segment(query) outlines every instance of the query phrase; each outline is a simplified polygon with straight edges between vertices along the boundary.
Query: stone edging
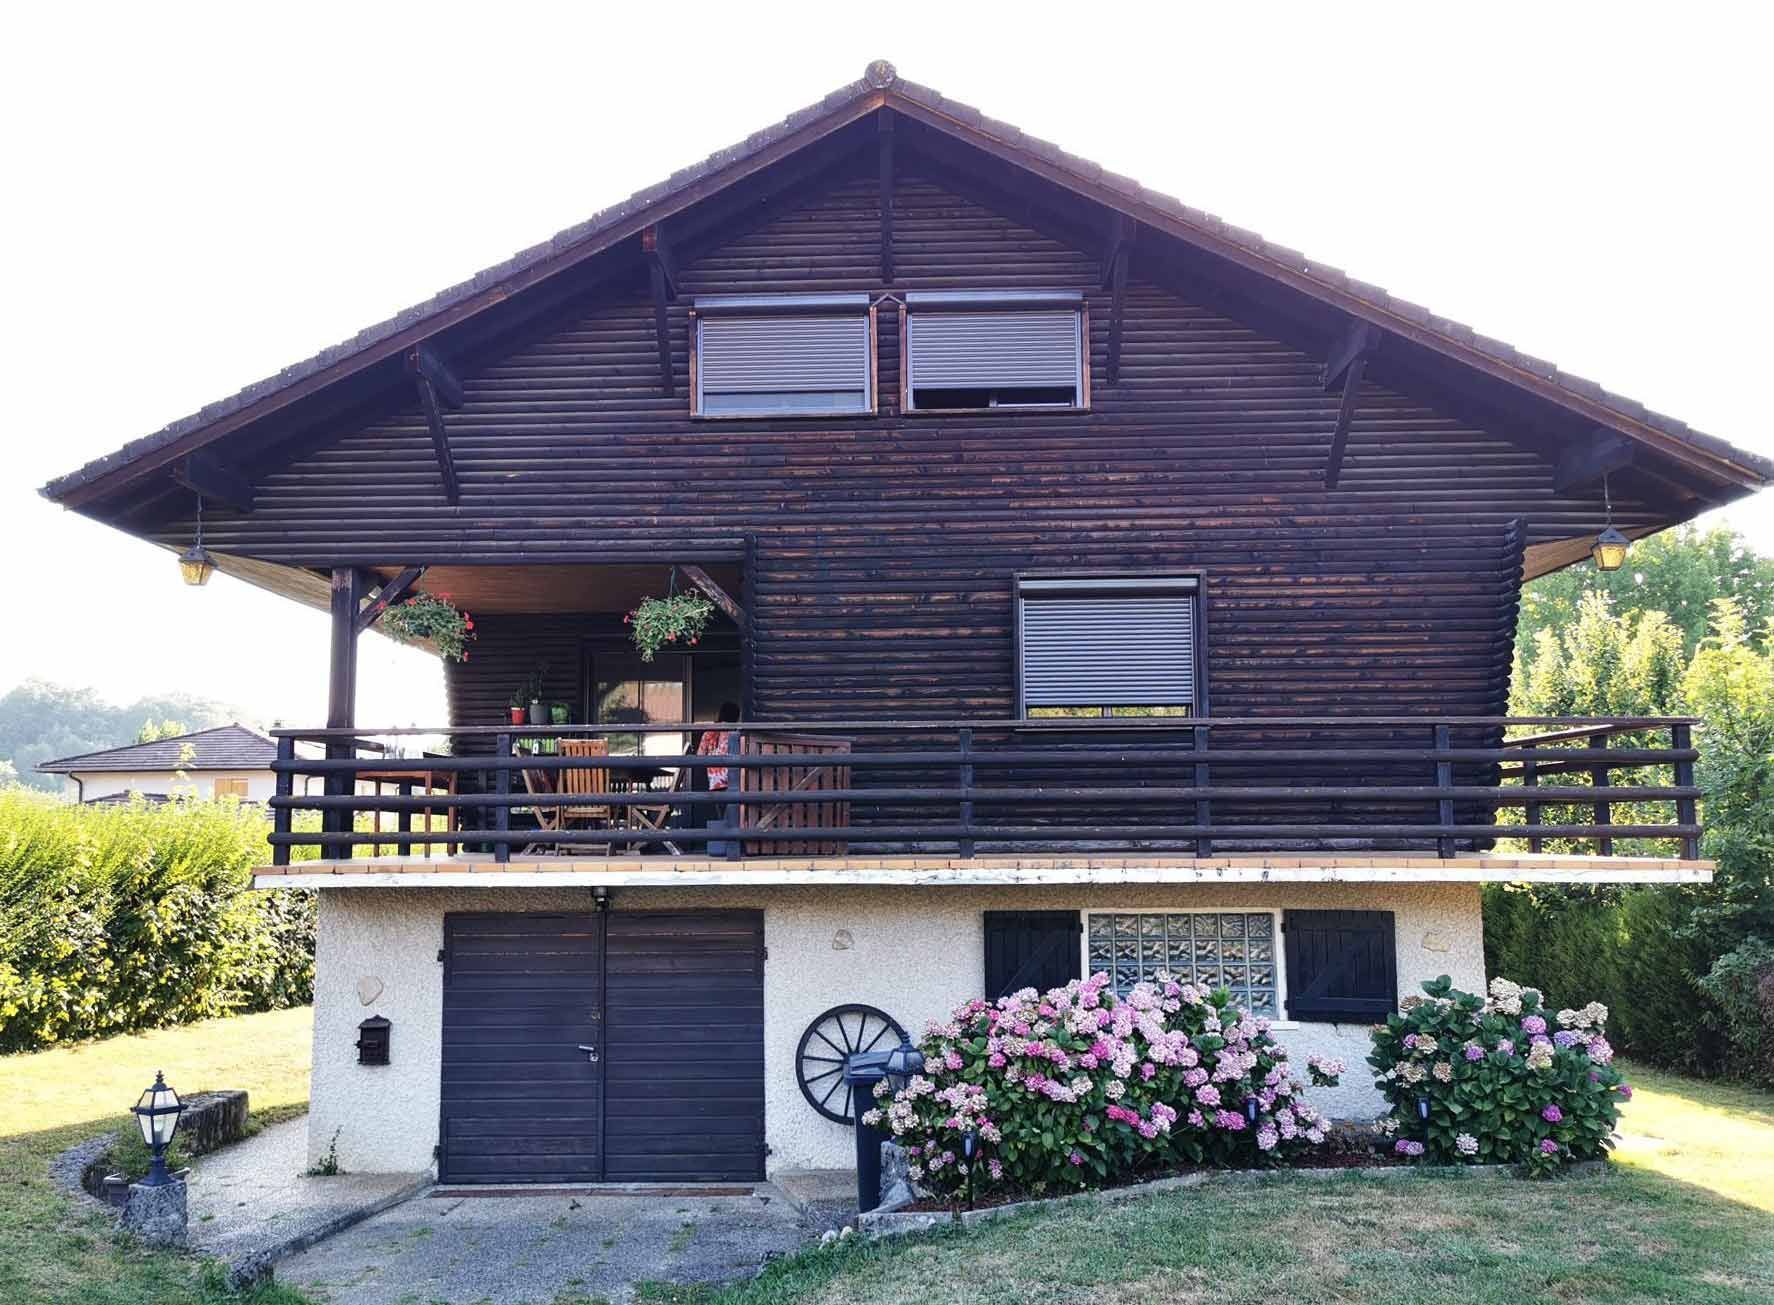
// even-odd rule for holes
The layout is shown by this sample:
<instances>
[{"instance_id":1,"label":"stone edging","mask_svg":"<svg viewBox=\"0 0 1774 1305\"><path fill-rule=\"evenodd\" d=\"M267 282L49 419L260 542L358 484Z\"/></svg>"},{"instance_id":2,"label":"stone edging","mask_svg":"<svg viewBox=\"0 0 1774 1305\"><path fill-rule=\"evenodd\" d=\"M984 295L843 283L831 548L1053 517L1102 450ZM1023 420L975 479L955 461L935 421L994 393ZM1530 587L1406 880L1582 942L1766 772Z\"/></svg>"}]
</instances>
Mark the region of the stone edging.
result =
<instances>
[{"instance_id":1,"label":"stone edging","mask_svg":"<svg viewBox=\"0 0 1774 1305\"><path fill-rule=\"evenodd\" d=\"M1438 1166L1388 1165L1357 1167L1208 1171L1174 1176L1128 1186L1078 1193L1059 1197L1035 1199L961 1212L960 1223L967 1227L1025 1212L1088 1204L1111 1205L1166 1192L1190 1189L1207 1185L1240 1184L1293 1179L1322 1180L1351 1175L1390 1178L1427 1173L1483 1179L1510 1179L1519 1175L1518 1165L1448 1165ZM893 1237L955 1225L954 1216L946 1212L879 1210L859 1214L854 1222L860 1233L872 1239ZM1603 1159L1573 1163L1561 1172L1575 1176L1604 1172L1608 1164Z\"/></svg>"},{"instance_id":2,"label":"stone edging","mask_svg":"<svg viewBox=\"0 0 1774 1305\"><path fill-rule=\"evenodd\" d=\"M61 1194L89 1209L102 1211L111 1216L117 1216L117 1209L101 1200L87 1189L84 1181L88 1171L107 1162L118 1141L116 1132L106 1132L88 1139L60 1153L49 1162L48 1169L52 1182Z\"/></svg>"}]
</instances>

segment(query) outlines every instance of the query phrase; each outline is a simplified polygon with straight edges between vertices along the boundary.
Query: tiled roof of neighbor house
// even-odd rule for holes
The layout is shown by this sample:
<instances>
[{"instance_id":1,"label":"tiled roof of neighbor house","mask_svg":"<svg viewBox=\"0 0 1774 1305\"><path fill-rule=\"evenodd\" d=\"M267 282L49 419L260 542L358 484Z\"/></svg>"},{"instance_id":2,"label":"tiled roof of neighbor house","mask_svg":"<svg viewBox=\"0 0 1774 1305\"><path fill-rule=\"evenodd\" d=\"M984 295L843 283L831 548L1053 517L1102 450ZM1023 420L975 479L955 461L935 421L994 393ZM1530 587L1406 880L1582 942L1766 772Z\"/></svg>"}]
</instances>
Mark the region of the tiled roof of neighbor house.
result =
<instances>
[{"instance_id":1,"label":"tiled roof of neighbor house","mask_svg":"<svg viewBox=\"0 0 1774 1305\"><path fill-rule=\"evenodd\" d=\"M41 773L168 771L177 770L268 770L277 753L274 739L237 723L187 734L47 761L34 768ZM186 745L191 749L188 760L180 761Z\"/></svg>"},{"instance_id":2,"label":"tiled roof of neighbor house","mask_svg":"<svg viewBox=\"0 0 1774 1305\"><path fill-rule=\"evenodd\" d=\"M1519 374L1521 384L1545 383L1557 394L1593 405L1625 422L1727 463L1751 484L1774 482L1774 460L1748 452L1510 346L1295 251L1122 176L921 85L901 79L891 63L881 59L869 64L862 79L836 90L819 101L519 253L339 343L47 484L42 492L53 499L158 450L469 301L568 251L593 252L630 233L647 211L668 207L679 194L829 118L837 125L880 104L927 111L989 142L989 147L1015 163L1058 172L1107 195L1135 216L1157 221L1181 237L1241 251L1290 284L1346 306L1388 329L1416 328L1439 340L1453 354L1489 360Z\"/></svg>"}]
</instances>

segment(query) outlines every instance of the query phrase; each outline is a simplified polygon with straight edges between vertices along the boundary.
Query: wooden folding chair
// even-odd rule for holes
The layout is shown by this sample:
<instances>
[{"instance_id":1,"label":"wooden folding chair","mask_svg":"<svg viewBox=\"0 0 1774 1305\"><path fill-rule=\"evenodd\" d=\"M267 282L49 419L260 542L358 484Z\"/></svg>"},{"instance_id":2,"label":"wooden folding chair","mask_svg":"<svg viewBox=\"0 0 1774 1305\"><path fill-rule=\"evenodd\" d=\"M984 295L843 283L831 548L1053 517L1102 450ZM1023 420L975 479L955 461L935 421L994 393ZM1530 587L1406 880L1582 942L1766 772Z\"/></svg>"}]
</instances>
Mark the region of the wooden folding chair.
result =
<instances>
[{"instance_id":1,"label":"wooden folding chair","mask_svg":"<svg viewBox=\"0 0 1774 1305\"><path fill-rule=\"evenodd\" d=\"M600 802L595 799L607 799L611 791L609 769L605 767L572 767L553 772L556 781L551 784L549 772L524 769L525 786L533 793L549 792L592 799L583 804L575 803L534 808L538 824L544 834L558 833L575 828L607 827L612 823L613 807L606 801ZM564 739L559 742L560 755L570 758L607 758L608 742L601 739ZM614 843L605 843L602 850L607 855L613 853ZM562 851L570 850L571 845L557 845Z\"/></svg>"},{"instance_id":2,"label":"wooden folding chair","mask_svg":"<svg viewBox=\"0 0 1774 1305\"><path fill-rule=\"evenodd\" d=\"M667 802L631 805L627 809L628 825L638 831L665 831L669 826L674 812L680 809ZM632 845L640 854L661 849L672 855L682 855L677 843L666 841ZM674 774L672 782L665 791L669 793L677 793L688 789L689 767L680 766Z\"/></svg>"}]
</instances>

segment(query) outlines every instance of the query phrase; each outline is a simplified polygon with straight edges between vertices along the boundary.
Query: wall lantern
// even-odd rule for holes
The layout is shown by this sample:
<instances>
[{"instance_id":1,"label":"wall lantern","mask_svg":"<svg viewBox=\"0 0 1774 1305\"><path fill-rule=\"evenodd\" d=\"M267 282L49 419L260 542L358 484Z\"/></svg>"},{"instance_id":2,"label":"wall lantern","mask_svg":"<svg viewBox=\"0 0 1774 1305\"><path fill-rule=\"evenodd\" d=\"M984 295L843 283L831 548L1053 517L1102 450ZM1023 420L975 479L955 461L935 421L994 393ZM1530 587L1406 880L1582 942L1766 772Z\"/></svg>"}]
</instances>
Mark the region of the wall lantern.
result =
<instances>
[{"instance_id":1,"label":"wall lantern","mask_svg":"<svg viewBox=\"0 0 1774 1305\"><path fill-rule=\"evenodd\" d=\"M163 1072L157 1071L155 1082L141 1096L131 1111L137 1118L144 1142L151 1148L152 1158L149 1172L142 1182L142 1186L164 1186L172 1181L165 1164L166 1151L176 1133L184 1105L175 1090L164 1082Z\"/></svg>"},{"instance_id":2,"label":"wall lantern","mask_svg":"<svg viewBox=\"0 0 1774 1305\"><path fill-rule=\"evenodd\" d=\"M1611 572L1619 570L1625 562L1630 545L1628 538L1613 526L1611 514L1611 497L1607 478L1604 474L1603 482L1606 513L1604 529L1596 538L1591 550L1591 554L1597 570Z\"/></svg>"},{"instance_id":3,"label":"wall lantern","mask_svg":"<svg viewBox=\"0 0 1774 1305\"><path fill-rule=\"evenodd\" d=\"M181 576L186 585L201 587L207 583L215 568L213 556L202 546L202 511L203 501L200 495L197 499L195 539L192 546L180 554L178 560Z\"/></svg>"},{"instance_id":4,"label":"wall lantern","mask_svg":"<svg viewBox=\"0 0 1774 1305\"><path fill-rule=\"evenodd\" d=\"M373 1016L361 1022L359 1026L359 1037L355 1045L358 1051L358 1063L362 1065L386 1065L390 1063L391 1023L385 1017Z\"/></svg>"}]
</instances>

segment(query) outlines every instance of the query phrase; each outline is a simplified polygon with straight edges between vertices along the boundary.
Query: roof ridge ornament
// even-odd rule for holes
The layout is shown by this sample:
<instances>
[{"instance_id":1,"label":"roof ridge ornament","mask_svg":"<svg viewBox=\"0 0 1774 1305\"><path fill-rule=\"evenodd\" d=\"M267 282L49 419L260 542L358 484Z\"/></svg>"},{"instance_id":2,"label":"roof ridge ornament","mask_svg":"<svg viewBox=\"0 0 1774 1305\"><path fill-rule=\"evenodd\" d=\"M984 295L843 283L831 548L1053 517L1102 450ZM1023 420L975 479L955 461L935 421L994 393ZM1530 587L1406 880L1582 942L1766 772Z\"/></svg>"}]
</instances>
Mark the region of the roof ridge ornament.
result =
<instances>
[{"instance_id":1,"label":"roof ridge ornament","mask_svg":"<svg viewBox=\"0 0 1774 1305\"><path fill-rule=\"evenodd\" d=\"M863 79L866 84L876 89L888 89L898 81L897 70L891 62L885 59L877 59L870 62L865 68Z\"/></svg>"}]
</instances>

